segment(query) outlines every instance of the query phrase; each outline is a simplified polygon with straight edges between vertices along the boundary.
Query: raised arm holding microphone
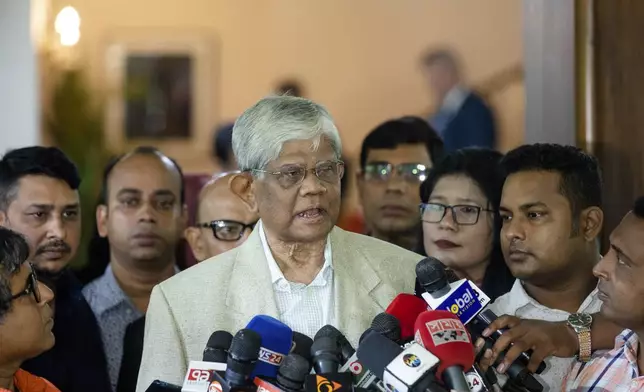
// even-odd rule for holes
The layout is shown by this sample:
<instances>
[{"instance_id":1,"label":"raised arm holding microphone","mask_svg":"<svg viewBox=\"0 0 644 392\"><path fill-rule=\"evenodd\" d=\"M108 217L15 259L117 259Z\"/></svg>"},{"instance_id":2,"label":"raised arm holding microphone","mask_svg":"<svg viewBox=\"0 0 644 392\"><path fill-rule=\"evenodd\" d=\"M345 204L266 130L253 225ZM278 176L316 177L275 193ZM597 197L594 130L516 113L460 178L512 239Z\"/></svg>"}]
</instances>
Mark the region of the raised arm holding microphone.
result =
<instances>
[{"instance_id":1,"label":"raised arm holding microphone","mask_svg":"<svg viewBox=\"0 0 644 392\"><path fill-rule=\"evenodd\" d=\"M335 227L340 207L340 180L344 172L339 134L328 112L322 106L302 98L279 96L264 98L243 113L237 121L233 131L233 149L242 173L231 180L231 188L261 219L246 242L237 248L205 261L160 284L153 290L147 314L145 344L137 391L143 392L155 378L177 384L183 379L188 361L198 357L213 330L238 331L256 314L270 315L285 323L294 331L312 336L325 324L335 325L354 346L375 315L383 311L397 293L413 291L414 267L420 256L375 239L347 232Z\"/></svg>"}]
</instances>

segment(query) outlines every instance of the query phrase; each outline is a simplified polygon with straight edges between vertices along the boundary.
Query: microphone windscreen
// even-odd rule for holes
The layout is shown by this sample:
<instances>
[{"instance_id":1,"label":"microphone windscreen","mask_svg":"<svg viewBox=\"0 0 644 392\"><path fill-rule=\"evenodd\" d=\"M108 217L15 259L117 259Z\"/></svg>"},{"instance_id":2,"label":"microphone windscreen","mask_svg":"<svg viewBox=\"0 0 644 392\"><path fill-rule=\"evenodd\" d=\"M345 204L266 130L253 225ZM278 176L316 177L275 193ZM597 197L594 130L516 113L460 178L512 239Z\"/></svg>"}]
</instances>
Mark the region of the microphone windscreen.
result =
<instances>
[{"instance_id":1,"label":"microphone windscreen","mask_svg":"<svg viewBox=\"0 0 644 392\"><path fill-rule=\"evenodd\" d=\"M291 353L292 354L287 355L279 369L277 376L277 383L290 390L301 390L307 376L310 372L311 367L309 361L308 361L300 355Z\"/></svg>"},{"instance_id":2,"label":"microphone windscreen","mask_svg":"<svg viewBox=\"0 0 644 392\"><path fill-rule=\"evenodd\" d=\"M284 358L290 351L293 343L293 333L290 327L275 318L265 315L257 315L250 320L246 328L257 332L261 338L261 347L259 351L258 360L250 377L264 377L275 378L277 374L278 369Z\"/></svg>"},{"instance_id":3,"label":"microphone windscreen","mask_svg":"<svg viewBox=\"0 0 644 392\"><path fill-rule=\"evenodd\" d=\"M415 270L416 270L416 275L419 282L428 293L440 292L445 289L445 286L449 286L449 281L447 277L445 268L441 262L437 259L432 257L427 257L417 263Z\"/></svg>"},{"instance_id":4,"label":"microphone windscreen","mask_svg":"<svg viewBox=\"0 0 644 392\"><path fill-rule=\"evenodd\" d=\"M358 347L357 354L359 362L372 372L381 380L384 378L384 373L386 366L394 360L403 350L399 345L381 334L372 332L365 335Z\"/></svg>"},{"instance_id":5,"label":"microphone windscreen","mask_svg":"<svg viewBox=\"0 0 644 392\"><path fill-rule=\"evenodd\" d=\"M465 370L472 368L475 359L474 350L470 337L465 327L458 317L450 312L441 310L425 311L419 315L415 324L415 333L416 341L441 360L436 373L437 378L441 378L443 371L447 368L454 366L460 366Z\"/></svg>"},{"instance_id":6,"label":"microphone windscreen","mask_svg":"<svg viewBox=\"0 0 644 392\"><path fill-rule=\"evenodd\" d=\"M203 362L213 362L224 363L226 362L227 354L232 342L233 336L228 331L216 331L211 335L203 352Z\"/></svg>"},{"instance_id":7,"label":"microphone windscreen","mask_svg":"<svg viewBox=\"0 0 644 392\"><path fill-rule=\"evenodd\" d=\"M411 294L402 293L397 295L384 312L395 317L399 321L400 327L401 340L404 341L412 340L414 337L414 330L415 322L419 314L420 314L428 309L427 303L422 299Z\"/></svg>"},{"instance_id":8,"label":"microphone windscreen","mask_svg":"<svg viewBox=\"0 0 644 392\"><path fill-rule=\"evenodd\" d=\"M312 362L311 351L311 347L314 341L309 337L299 332L293 331L293 343L291 348L290 353L298 355L307 360L310 364Z\"/></svg>"},{"instance_id":9,"label":"microphone windscreen","mask_svg":"<svg viewBox=\"0 0 644 392\"><path fill-rule=\"evenodd\" d=\"M338 329L331 325L327 324L320 329L316 334L314 339L317 339L321 337L330 337L336 340L340 348L343 359L343 362L346 362L350 357L354 355L355 351L348 340Z\"/></svg>"},{"instance_id":10,"label":"microphone windscreen","mask_svg":"<svg viewBox=\"0 0 644 392\"><path fill-rule=\"evenodd\" d=\"M371 329L381 334L394 342L398 342L401 338L401 330L400 323L397 318L387 313L380 313L374 317L371 325Z\"/></svg>"}]
</instances>

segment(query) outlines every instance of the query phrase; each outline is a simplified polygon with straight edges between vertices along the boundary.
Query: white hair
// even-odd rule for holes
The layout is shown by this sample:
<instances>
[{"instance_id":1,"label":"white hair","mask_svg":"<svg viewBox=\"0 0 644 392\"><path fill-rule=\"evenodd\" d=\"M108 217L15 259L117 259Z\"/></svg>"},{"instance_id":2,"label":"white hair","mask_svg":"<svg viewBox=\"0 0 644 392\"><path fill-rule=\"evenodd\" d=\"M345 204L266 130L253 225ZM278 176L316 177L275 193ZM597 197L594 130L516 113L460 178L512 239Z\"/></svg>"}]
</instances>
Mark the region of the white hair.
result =
<instances>
[{"instance_id":1,"label":"white hair","mask_svg":"<svg viewBox=\"0 0 644 392\"><path fill-rule=\"evenodd\" d=\"M285 142L295 140L303 140L314 139L314 148L317 148L322 136L328 138L338 160L341 156L341 143L338 131L328 111L321 105L307 99L289 96L270 96L262 99L245 111L237 120L234 125L232 136L233 151L239 168L243 171L255 169L263 170L273 160L277 159Z\"/></svg>"}]
</instances>

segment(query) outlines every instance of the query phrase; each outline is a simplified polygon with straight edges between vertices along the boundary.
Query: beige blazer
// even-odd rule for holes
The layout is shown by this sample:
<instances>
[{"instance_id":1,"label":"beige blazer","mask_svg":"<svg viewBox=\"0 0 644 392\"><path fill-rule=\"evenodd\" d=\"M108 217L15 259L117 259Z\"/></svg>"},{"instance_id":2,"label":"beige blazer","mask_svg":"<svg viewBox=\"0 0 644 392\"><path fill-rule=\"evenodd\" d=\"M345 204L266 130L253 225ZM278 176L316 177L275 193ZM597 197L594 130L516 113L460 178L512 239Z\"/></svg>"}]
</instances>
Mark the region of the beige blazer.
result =
<instances>
[{"instance_id":1,"label":"beige blazer","mask_svg":"<svg viewBox=\"0 0 644 392\"><path fill-rule=\"evenodd\" d=\"M234 334L248 323L254 315L263 314L279 318L267 261L258 232L254 231L245 243L239 247L198 264L158 285L153 289L146 317L144 350L136 391L143 392L156 379L179 385L183 382L189 360L202 360L202 353L210 335L217 330L226 330ZM373 238L348 232L335 227L330 234L334 272L334 298L337 326L355 347L360 336L376 315L384 310L399 292L413 293L415 278L415 265L422 256Z\"/></svg>"}]
</instances>

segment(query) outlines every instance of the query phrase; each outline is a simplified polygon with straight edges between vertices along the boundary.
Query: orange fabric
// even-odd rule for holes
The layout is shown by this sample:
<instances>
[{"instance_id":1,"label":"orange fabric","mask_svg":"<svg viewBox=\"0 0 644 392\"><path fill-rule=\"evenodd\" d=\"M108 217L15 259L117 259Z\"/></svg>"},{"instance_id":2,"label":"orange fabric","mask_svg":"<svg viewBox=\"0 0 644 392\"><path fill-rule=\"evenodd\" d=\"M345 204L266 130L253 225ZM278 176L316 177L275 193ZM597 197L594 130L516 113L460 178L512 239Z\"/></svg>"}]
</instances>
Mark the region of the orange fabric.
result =
<instances>
[{"instance_id":1,"label":"orange fabric","mask_svg":"<svg viewBox=\"0 0 644 392\"><path fill-rule=\"evenodd\" d=\"M48 381L40 377L35 376L21 369L19 369L14 376L14 384L17 389L21 392L62 392ZM0 388L0 392L10 392L6 389Z\"/></svg>"}]
</instances>

